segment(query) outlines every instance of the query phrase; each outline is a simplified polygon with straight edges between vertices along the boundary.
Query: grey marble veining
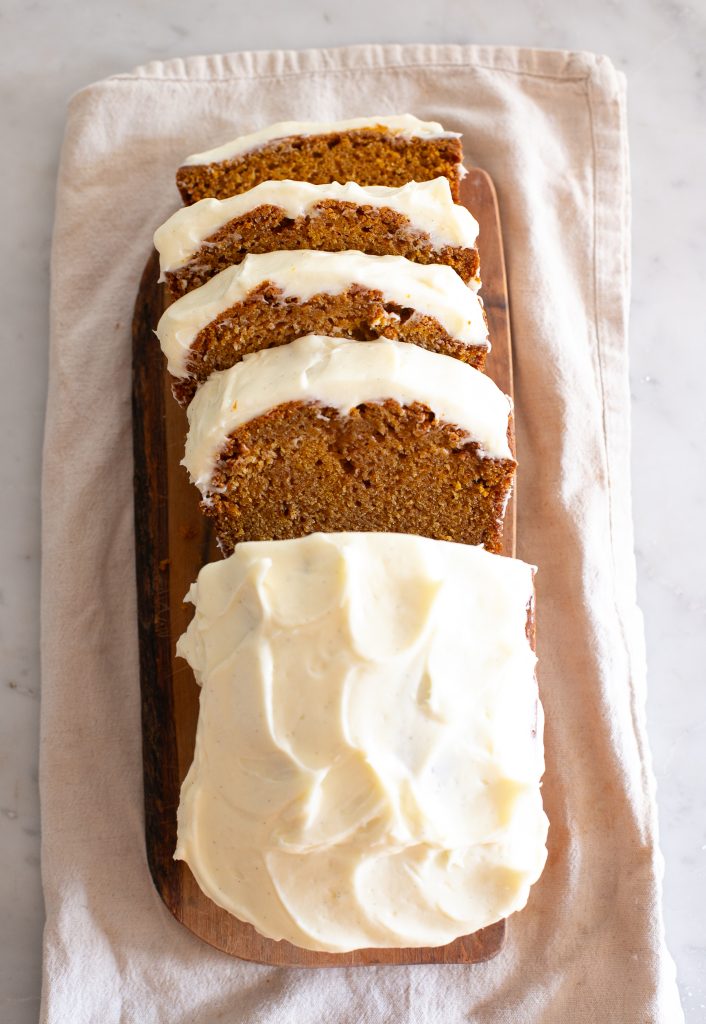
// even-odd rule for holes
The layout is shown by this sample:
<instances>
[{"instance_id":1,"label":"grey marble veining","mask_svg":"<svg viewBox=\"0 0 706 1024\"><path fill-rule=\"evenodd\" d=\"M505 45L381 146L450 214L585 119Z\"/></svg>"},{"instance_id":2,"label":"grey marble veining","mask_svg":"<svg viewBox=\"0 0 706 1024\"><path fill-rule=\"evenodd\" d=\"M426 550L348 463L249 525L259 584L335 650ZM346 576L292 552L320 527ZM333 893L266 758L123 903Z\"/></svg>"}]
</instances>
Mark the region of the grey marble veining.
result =
<instances>
[{"instance_id":1,"label":"grey marble veining","mask_svg":"<svg viewBox=\"0 0 706 1024\"><path fill-rule=\"evenodd\" d=\"M689 1024L706 1023L706 691L704 675L706 624L706 551L698 524L706 514L706 441L704 276L706 269L706 5L668 0L581 0L573 5L551 0L479 5L453 0L424 4L360 0L355 4L266 0L251 5L212 0L197 7L183 0L148 5L138 0L107 0L93 5L70 0L4 0L0 20L5 53L0 73L1 205L3 345L0 412L3 507L0 540L0 994L0 1022L23 1024L37 1020L42 917L37 786L38 726L39 474L47 371L48 271L55 177L66 102L71 92L91 81L151 59L241 49L419 41L502 43L606 52L628 76L633 198L632 386L634 442L633 485L640 600L646 618L649 667L648 725L658 788L662 848L666 857L665 902L668 942L677 962L682 996Z\"/></svg>"}]
</instances>

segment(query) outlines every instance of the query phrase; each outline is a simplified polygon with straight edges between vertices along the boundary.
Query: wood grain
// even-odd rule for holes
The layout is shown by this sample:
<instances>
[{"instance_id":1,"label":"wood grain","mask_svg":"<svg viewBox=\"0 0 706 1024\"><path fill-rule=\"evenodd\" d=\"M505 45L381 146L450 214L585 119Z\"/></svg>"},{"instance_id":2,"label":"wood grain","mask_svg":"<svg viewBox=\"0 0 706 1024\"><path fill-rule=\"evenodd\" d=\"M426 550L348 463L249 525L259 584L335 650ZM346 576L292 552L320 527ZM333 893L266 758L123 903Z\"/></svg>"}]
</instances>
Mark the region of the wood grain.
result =
<instances>
[{"instance_id":1,"label":"wood grain","mask_svg":"<svg viewBox=\"0 0 706 1024\"><path fill-rule=\"evenodd\" d=\"M133 394L135 517L143 747L146 846L149 866L155 886L172 914L195 935L228 954L269 965L314 967L381 964L474 963L493 957L503 946L506 925L503 921L442 947L413 949L364 949L345 954L317 953L262 937L251 927L219 908L200 891L187 865L172 858L176 843L176 817L180 787L192 759L198 711L198 689L188 664L174 656L176 640L189 623L193 609L182 600L203 564L219 557L209 523L200 513L198 491L190 485L181 463L187 416L173 399L163 357L152 331L169 300L158 282L158 258L154 252L145 267L137 298L133 324ZM494 188L486 172L472 168L462 186L461 198L481 224L480 244L484 298L493 346L486 371L506 393L512 394L512 365L507 294L500 226ZM504 551L512 556L515 546L515 516L513 499L506 518Z\"/></svg>"}]
</instances>

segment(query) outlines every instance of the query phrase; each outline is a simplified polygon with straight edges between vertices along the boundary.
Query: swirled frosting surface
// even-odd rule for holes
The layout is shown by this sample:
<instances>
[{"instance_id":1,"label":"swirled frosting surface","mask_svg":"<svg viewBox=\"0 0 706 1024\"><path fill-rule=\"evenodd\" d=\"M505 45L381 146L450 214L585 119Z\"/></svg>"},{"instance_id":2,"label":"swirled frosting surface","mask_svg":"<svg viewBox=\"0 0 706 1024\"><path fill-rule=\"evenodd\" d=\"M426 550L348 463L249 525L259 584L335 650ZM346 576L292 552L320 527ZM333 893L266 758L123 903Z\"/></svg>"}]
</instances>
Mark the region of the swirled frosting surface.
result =
<instances>
[{"instance_id":1,"label":"swirled frosting surface","mask_svg":"<svg viewBox=\"0 0 706 1024\"><path fill-rule=\"evenodd\" d=\"M532 566L467 546L396 534L316 534L299 540L242 543L231 558L205 567L190 591L195 617L177 645L202 687L194 760L181 790L176 858L186 860L203 891L216 903L271 938L318 950L441 945L523 908L545 862L547 825L539 788L543 770L542 719L534 674L535 658L526 636L526 616L533 592Z\"/></svg>"}]
</instances>

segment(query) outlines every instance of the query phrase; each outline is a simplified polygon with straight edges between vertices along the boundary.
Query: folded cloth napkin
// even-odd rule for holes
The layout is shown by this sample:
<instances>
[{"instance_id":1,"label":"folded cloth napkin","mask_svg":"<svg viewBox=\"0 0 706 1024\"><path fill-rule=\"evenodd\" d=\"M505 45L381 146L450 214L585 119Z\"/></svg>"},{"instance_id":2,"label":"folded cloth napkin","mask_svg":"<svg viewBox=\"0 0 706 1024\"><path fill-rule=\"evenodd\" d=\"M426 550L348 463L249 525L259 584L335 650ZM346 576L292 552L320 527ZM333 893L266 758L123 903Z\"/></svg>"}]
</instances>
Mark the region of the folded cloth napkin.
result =
<instances>
[{"instance_id":1,"label":"folded cloth napkin","mask_svg":"<svg viewBox=\"0 0 706 1024\"><path fill-rule=\"evenodd\" d=\"M43 488L43 670L41 784L46 911L42 1020L55 1024L266 1022L442 1022L678 1022L681 1018L672 963L665 948L660 907L661 860L656 844L654 789L645 737L642 623L636 605L630 494L626 323L629 289L629 198L624 83L607 59L586 54L465 46L416 45L298 52L243 53L154 63L89 87L72 99L60 171L52 260L51 378L47 412ZM496 183L504 231L514 339L519 475L518 555L539 565L537 619L541 693L546 713L545 805L551 821L549 862L524 911L510 919L505 951L486 964L306 970L272 968L231 959L200 942L169 915L149 880L144 846L132 497L130 323L134 298L155 227L178 205L173 172L184 156L280 119L331 119L405 110L463 132L467 161L486 168Z\"/></svg>"}]
</instances>

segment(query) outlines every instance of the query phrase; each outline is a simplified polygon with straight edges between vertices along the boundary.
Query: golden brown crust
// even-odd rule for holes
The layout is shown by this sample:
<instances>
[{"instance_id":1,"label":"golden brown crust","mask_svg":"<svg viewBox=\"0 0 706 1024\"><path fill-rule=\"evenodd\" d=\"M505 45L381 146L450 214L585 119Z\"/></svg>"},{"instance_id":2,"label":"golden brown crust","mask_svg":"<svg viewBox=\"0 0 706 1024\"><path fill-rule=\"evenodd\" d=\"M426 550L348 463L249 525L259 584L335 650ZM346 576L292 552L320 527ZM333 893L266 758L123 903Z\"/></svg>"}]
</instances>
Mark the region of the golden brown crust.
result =
<instances>
[{"instance_id":1,"label":"golden brown crust","mask_svg":"<svg viewBox=\"0 0 706 1024\"><path fill-rule=\"evenodd\" d=\"M483 371L487 352L487 346L466 344L453 338L434 317L386 301L382 292L353 285L339 294L319 293L304 301L288 296L272 282L264 282L244 299L228 308L199 332L192 345L187 364L188 377L175 380L171 389L180 404L187 405L198 387L212 372L229 368L249 353L286 344L307 334L319 334L365 341L383 337L406 342L459 359Z\"/></svg>"},{"instance_id":2,"label":"golden brown crust","mask_svg":"<svg viewBox=\"0 0 706 1024\"><path fill-rule=\"evenodd\" d=\"M213 517L222 550L228 555L240 541L299 537L316 531L372 531L405 532L471 544L482 544L493 553L502 551L502 520L515 469L515 460L482 458L476 445L456 426L439 422L429 408L420 404L402 407L394 400L361 405L346 415L318 404L288 403L242 425L232 434L214 472L210 501L204 504L204 512Z\"/></svg>"},{"instance_id":3,"label":"golden brown crust","mask_svg":"<svg viewBox=\"0 0 706 1024\"><path fill-rule=\"evenodd\" d=\"M477 249L454 246L435 247L429 235L415 229L404 215L387 207L358 206L353 203L327 199L315 204L311 214L291 219L281 207L264 204L224 225L207 239L184 267L166 273L167 284L172 294L177 297L201 285L227 267L241 262L247 254L308 249L330 251L356 250L373 255L400 255L420 264L443 264L453 267L466 283L478 274L479 259Z\"/></svg>"},{"instance_id":4,"label":"golden brown crust","mask_svg":"<svg viewBox=\"0 0 706 1024\"><path fill-rule=\"evenodd\" d=\"M312 136L296 136L274 141L234 159L206 165L184 165L177 170L176 181L184 203L189 205L205 197L225 198L248 190L263 181L293 179L317 184L354 181L362 185L400 186L410 181L426 181L442 176L449 180L454 201L458 201L462 148L459 138L425 139L394 136L374 127Z\"/></svg>"}]
</instances>

